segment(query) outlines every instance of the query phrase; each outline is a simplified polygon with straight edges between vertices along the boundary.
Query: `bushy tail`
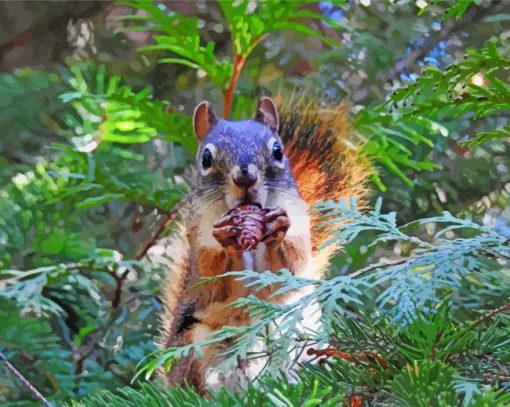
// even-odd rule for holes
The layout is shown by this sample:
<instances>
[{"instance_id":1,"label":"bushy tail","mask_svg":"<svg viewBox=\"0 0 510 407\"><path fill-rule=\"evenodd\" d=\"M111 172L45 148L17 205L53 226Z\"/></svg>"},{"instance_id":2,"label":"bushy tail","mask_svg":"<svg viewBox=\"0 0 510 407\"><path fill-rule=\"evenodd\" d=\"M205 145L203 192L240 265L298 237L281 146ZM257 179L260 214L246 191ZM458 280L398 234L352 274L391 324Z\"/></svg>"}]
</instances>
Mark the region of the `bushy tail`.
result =
<instances>
[{"instance_id":1,"label":"bushy tail","mask_svg":"<svg viewBox=\"0 0 510 407\"><path fill-rule=\"evenodd\" d=\"M300 193L307 203L311 205L317 201L336 200L354 197L361 206L367 195L367 181L370 172L367 159L360 150L360 144L353 141L350 123L345 105L340 105L334 108L324 108L302 96L287 98L278 95L275 100L280 115L280 134ZM315 251L326 239L327 232L319 232L317 228L318 218L312 214L312 243Z\"/></svg>"}]
</instances>

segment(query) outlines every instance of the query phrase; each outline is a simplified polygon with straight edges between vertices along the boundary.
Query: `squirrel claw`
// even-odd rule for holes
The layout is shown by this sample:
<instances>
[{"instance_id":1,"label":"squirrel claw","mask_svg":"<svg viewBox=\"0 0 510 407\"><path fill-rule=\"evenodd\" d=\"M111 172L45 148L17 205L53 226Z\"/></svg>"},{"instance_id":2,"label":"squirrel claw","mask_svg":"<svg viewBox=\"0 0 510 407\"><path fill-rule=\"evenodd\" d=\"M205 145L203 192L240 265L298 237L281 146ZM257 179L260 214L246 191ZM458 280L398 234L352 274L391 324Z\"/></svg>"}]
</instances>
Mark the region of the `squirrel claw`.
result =
<instances>
[{"instance_id":1,"label":"squirrel claw","mask_svg":"<svg viewBox=\"0 0 510 407\"><path fill-rule=\"evenodd\" d=\"M274 221L276 219L281 216L287 217L287 214L285 209L280 207L275 207L271 208L266 208L267 213L264 215L263 220L265 224L270 223Z\"/></svg>"},{"instance_id":2,"label":"squirrel claw","mask_svg":"<svg viewBox=\"0 0 510 407\"><path fill-rule=\"evenodd\" d=\"M242 218L236 214L230 214L229 211L224 216L217 220L213 222L213 227L216 228L226 227L228 225L236 226L242 223Z\"/></svg>"},{"instance_id":3,"label":"squirrel claw","mask_svg":"<svg viewBox=\"0 0 510 407\"><path fill-rule=\"evenodd\" d=\"M285 210L286 209L281 208L277 208L271 211L263 218L266 222L266 229L264 234L261 240L264 242L282 241L284 238L290 225L290 222Z\"/></svg>"},{"instance_id":4,"label":"squirrel claw","mask_svg":"<svg viewBox=\"0 0 510 407\"><path fill-rule=\"evenodd\" d=\"M215 223L215 227L213 231L213 235L216 240L220 243L222 247L233 250L234 251L238 251L242 250L241 246L237 243L237 234L238 234L236 226L229 225L217 227ZM221 218L217 223L223 224Z\"/></svg>"}]
</instances>

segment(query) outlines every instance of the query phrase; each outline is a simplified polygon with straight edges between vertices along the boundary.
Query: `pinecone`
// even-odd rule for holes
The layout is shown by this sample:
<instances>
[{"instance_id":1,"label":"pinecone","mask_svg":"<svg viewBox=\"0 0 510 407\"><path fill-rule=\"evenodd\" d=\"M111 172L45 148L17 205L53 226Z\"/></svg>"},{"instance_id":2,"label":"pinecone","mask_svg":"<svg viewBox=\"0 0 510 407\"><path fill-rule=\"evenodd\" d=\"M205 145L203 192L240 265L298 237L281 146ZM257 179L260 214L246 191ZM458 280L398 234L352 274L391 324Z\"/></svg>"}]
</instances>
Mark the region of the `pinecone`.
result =
<instances>
[{"instance_id":1,"label":"pinecone","mask_svg":"<svg viewBox=\"0 0 510 407\"><path fill-rule=\"evenodd\" d=\"M235 227L237 231L236 239L237 243L243 251L247 251L255 249L257 247L263 236L265 228L263 221L263 217L268 211L267 209L263 209L256 205L250 204L243 204L238 207L232 209L225 215L230 216L231 221L231 225Z\"/></svg>"},{"instance_id":2,"label":"pinecone","mask_svg":"<svg viewBox=\"0 0 510 407\"><path fill-rule=\"evenodd\" d=\"M255 249L263 237L265 226L263 218L267 211L266 209L262 209L255 205L244 204L235 209L238 211L242 221L239 226L240 230L240 234L238 237L238 244L245 250L251 250Z\"/></svg>"}]
</instances>

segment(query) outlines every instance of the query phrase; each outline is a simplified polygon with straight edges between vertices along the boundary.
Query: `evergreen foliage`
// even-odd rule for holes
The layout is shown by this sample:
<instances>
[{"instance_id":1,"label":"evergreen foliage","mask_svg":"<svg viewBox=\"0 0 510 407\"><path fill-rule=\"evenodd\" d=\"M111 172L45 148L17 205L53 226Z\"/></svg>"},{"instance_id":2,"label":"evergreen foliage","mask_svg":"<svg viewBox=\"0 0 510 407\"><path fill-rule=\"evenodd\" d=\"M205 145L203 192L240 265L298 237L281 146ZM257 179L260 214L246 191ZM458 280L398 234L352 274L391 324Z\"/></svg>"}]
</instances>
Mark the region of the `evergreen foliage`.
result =
<instances>
[{"instance_id":1,"label":"evergreen foliage","mask_svg":"<svg viewBox=\"0 0 510 407\"><path fill-rule=\"evenodd\" d=\"M345 405L502 406L510 404L510 272L510 228L504 217L510 196L509 109L509 79L508 11L504 4L485 7L476 1L380 2L367 7L358 2L190 2L187 7L159 2L135 1L120 3L89 25L97 40L46 67L31 67L0 73L1 133L0 145L0 351L50 402L78 406L120 405L229 406L330 406ZM327 279L319 281L296 278L285 269L277 273L244 271L227 274L257 289L278 284L278 293L314 286L314 292L284 307L249 296L230 306L247 306L257 322L245 327L225 327L200 344L155 351L164 270L151 269L138 255L161 220L189 189L189 172L196 148L190 117L194 105L203 98L222 103L224 115L239 118L249 114L258 95L290 90L315 96L325 107L345 100L353 125L352 147L367 155L373 167L374 200L369 211L359 211L354 202L318 202L315 208L326 226L336 220L342 225L331 229L331 243L345 247L334 261ZM215 392L204 398L188 388L163 388L152 373L205 345L230 340L221 369L229 369L239 358L266 357L266 370L245 390ZM0 405L37 405L32 396L5 369L0 358ZM320 305L320 332L299 328L304 312ZM310 351L315 363L294 363L304 347ZM256 340L266 343L263 353L250 353ZM282 371L293 367L291 384Z\"/></svg>"}]
</instances>

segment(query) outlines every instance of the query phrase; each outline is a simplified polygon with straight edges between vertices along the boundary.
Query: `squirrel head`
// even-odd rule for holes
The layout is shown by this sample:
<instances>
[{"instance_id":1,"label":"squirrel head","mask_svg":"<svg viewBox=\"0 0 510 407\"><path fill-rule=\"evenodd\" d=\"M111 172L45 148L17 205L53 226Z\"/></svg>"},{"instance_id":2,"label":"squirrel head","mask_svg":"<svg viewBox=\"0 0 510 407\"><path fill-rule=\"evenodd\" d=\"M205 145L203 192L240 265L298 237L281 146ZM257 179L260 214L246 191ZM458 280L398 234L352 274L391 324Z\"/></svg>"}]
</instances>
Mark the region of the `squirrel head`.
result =
<instances>
[{"instance_id":1,"label":"squirrel head","mask_svg":"<svg viewBox=\"0 0 510 407\"><path fill-rule=\"evenodd\" d=\"M267 97L259 99L253 120L230 121L218 119L209 102L205 101L199 104L195 109L193 121L195 134L200 144L197 155L198 176L200 189L209 191L219 198L224 197L228 206L232 208L242 203L254 203L265 206L268 194L277 190L290 193L297 190L281 140L278 134L279 120L277 111L273 101Z\"/></svg>"}]
</instances>

